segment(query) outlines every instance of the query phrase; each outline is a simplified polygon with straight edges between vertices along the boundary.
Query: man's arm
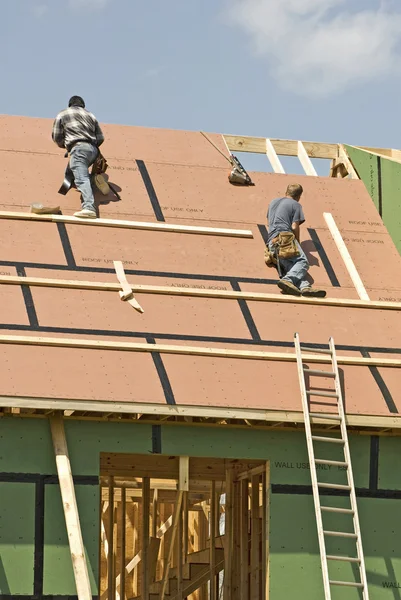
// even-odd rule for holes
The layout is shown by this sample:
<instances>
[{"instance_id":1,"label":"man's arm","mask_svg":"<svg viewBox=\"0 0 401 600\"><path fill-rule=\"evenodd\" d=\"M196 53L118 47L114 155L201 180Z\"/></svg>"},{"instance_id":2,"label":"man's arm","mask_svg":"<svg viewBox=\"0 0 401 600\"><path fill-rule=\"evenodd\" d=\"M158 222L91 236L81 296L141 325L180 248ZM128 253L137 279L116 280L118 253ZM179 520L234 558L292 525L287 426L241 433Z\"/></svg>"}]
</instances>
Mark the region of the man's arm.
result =
<instances>
[{"instance_id":1,"label":"man's arm","mask_svg":"<svg viewBox=\"0 0 401 600\"><path fill-rule=\"evenodd\" d=\"M64 131L61 118L57 116L53 124L52 134L52 138L55 143L61 148L64 148Z\"/></svg>"},{"instance_id":2,"label":"man's arm","mask_svg":"<svg viewBox=\"0 0 401 600\"><path fill-rule=\"evenodd\" d=\"M104 136L102 131L100 127L98 122L96 120L95 128L95 132L97 144L99 147L104 141Z\"/></svg>"},{"instance_id":3,"label":"man's arm","mask_svg":"<svg viewBox=\"0 0 401 600\"><path fill-rule=\"evenodd\" d=\"M300 223L298 222L293 222L292 225L292 230L294 234L297 241L300 242Z\"/></svg>"}]
</instances>

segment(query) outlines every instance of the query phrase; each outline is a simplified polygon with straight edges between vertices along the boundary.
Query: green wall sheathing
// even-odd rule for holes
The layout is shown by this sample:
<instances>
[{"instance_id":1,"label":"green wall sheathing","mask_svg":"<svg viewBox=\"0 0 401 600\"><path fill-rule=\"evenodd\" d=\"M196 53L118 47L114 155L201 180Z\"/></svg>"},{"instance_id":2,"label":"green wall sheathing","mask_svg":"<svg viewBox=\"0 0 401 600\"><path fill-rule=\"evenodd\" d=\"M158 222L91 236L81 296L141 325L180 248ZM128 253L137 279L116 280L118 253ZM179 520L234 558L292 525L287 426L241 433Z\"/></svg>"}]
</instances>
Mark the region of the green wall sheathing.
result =
<instances>
[{"instance_id":1,"label":"green wall sheathing","mask_svg":"<svg viewBox=\"0 0 401 600\"><path fill-rule=\"evenodd\" d=\"M4 594L33 594L34 545L35 499L35 486L27 483L2 483L0 485L0 597Z\"/></svg>"},{"instance_id":2,"label":"green wall sheathing","mask_svg":"<svg viewBox=\"0 0 401 600\"><path fill-rule=\"evenodd\" d=\"M66 431L73 473L76 478L76 494L93 593L95 594L98 579L99 517L99 488L97 484L100 451L114 452L151 453L155 436L159 434L162 454L270 459L273 490L271 498L270 546L271 557L270 582L271 600L285 600L293 596L310 600L320 600L323 596L313 500L309 492L310 478L304 434L300 432L282 432L187 426L163 426L155 428L149 425L85 421L66 421ZM371 436L352 436L350 442L356 487L365 489L364 496L358 498L371 600L400 599L397 586L401 584L401 499L392 498L401 488L401 477L395 467L401 448L401 438L381 438L379 442L378 473L372 451L378 444L371 444ZM4 474L31 474L30 477L45 476L44 513L44 562L43 595L76 595L59 489L48 422L40 419L2 418L0 422L0 471ZM2 483L0 509L0 594L33 594L35 498L35 483ZM355 550L352 542L335 538L329 540L328 552L353 556ZM319 470L319 480L345 483L345 472L333 467ZM331 572L332 577L348 580L352 577L350 564L335 563ZM348 516L327 515L325 523L328 528L350 527ZM334 589L333 600L359 600L358 592L352 589ZM338 447L321 450L321 455L333 459L340 458ZM346 498L333 497L326 500L332 505L346 506ZM380 498L378 492L389 497Z\"/></svg>"},{"instance_id":3,"label":"green wall sheathing","mask_svg":"<svg viewBox=\"0 0 401 600\"><path fill-rule=\"evenodd\" d=\"M401 164L387 158L375 155L363 150L350 146L345 146L347 152L359 176L362 180L371 196L374 203L397 249L401 254Z\"/></svg>"}]
</instances>

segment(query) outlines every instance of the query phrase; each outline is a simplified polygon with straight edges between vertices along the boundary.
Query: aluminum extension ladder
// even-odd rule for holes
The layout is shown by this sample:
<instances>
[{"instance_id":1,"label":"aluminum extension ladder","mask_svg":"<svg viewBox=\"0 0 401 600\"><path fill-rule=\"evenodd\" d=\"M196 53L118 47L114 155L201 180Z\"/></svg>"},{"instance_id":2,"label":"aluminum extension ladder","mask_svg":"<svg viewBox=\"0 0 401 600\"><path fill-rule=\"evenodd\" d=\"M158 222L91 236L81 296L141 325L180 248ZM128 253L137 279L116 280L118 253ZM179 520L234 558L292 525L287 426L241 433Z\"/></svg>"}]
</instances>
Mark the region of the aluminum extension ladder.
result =
<instances>
[{"instance_id":1,"label":"aluminum extension ladder","mask_svg":"<svg viewBox=\"0 0 401 600\"><path fill-rule=\"evenodd\" d=\"M331 586L343 586L360 588L363 600L369 600L368 589L355 490L341 388L334 341L331 337L329 341L329 350L301 347L299 335L295 334L295 346L305 425L308 452L316 517L324 588L324 600L331 600ZM357 564L359 568L360 582L354 582L330 580L328 561L344 561ZM356 557L326 555L326 536L334 536L354 539L356 543ZM324 529L322 512L349 514L353 516L353 533L347 533L340 531L328 531ZM318 482L317 473L316 465L320 464L342 467L346 469L348 485ZM320 505L320 488L336 489L349 492L350 508L342 508ZM312 435L310 417L322 418L339 423L341 437L323 437ZM314 442L318 442L326 447L330 444L338 444L343 447L344 461L337 461L320 458L315 458ZM314 413L309 411L310 396L320 396L336 399L338 413ZM332 370L323 371L306 368L304 363L308 362L308 358L303 356L303 352L324 354L328 357L326 362L331 362ZM309 377L326 377L334 380L335 390L307 389L305 374Z\"/></svg>"}]
</instances>

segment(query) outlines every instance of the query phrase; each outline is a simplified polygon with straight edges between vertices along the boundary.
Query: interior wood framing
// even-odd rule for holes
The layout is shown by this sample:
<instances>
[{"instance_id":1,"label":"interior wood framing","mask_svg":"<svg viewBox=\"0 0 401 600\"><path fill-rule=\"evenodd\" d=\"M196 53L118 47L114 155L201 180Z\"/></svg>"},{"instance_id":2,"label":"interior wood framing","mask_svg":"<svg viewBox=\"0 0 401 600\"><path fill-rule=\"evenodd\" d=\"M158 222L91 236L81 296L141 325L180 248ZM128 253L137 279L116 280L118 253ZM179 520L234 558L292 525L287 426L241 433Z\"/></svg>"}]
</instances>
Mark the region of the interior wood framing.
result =
<instances>
[{"instance_id":1,"label":"interior wood framing","mask_svg":"<svg viewBox=\"0 0 401 600\"><path fill-rule=\"evenodd\" d=\"M316 171L310 159L331 159L330 177L360 179L352 164L343 144L266 138L250 136L241 136L224 133L223 138L229 152L243 152L265 154L269 161L275 173L286 173L278 157L283 156L289 156L298 157L306 175L316 176ZM359 149L388 158L396 162L401 162L401 150L355 146Z\"/></svg>"},{"instance_id":2,"label":"interior wood framing","mask_svg":"<svg viewBox=\"0 0 401 600\"><path fill-rule=\"evenodd\" d=\"M269 508L270 476L269 463L264 461L216 458L202 458L155 455L107 454L103 452L100 457L100 471L101 499L100 600L237 600L269 600Z\"/></svg>"}]
</instances>

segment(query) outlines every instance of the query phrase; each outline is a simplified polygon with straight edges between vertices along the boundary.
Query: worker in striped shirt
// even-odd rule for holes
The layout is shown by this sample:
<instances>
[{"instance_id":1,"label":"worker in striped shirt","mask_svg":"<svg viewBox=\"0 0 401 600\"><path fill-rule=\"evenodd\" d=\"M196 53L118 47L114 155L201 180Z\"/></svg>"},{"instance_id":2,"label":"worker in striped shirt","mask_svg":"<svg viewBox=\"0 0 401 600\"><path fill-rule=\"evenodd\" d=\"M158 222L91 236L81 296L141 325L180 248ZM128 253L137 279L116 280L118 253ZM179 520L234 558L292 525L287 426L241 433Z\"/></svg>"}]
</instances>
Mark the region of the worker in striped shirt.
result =
<instances>
[{"instance_id":1,"label":"worker in striped shirt","mask_svg":"<svg viewBox=\"0 0 401 600\"><path fill-rule=\"evenodd\" d=\"M86 110L84 100L79 96L72 96L69 101L68 108L58 114L53 124L52 139L60 148L65 148L70 156L69 164L74 176L75 185L81 194L81 210L73 215L81 218L96 218L95 202L90 177L89 168L95 161L99 152L98 148L104 141L104 136L97 120L93 114Z\"/></svg>"}]
</instances>

